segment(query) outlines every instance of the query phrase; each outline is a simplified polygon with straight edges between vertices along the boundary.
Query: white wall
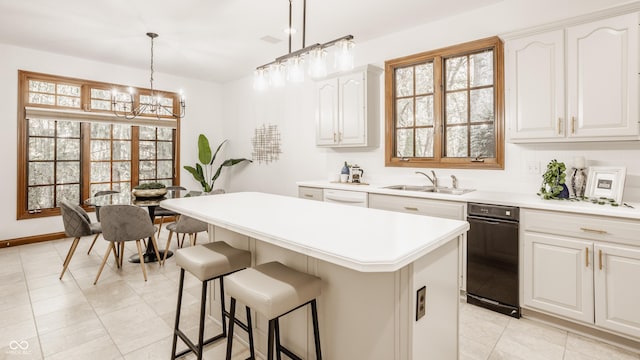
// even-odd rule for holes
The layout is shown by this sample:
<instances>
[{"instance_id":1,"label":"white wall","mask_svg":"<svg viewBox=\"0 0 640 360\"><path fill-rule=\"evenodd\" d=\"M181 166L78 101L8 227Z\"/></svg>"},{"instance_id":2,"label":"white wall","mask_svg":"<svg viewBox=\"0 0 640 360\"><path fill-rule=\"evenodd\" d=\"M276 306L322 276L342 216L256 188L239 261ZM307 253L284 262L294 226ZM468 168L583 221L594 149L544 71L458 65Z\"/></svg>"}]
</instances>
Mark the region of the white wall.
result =
<instances>
[{"instance_id":1,"label":"white wall","mask_svg":"<svg viewBox=\"0 0 640 360\"><path fill-rule=\"evenodd\" d=\"M380 147L373 149L325 149L314 146L315 131L313 83L309 79L301 86L258 93L252 90L251 76L226 85L223 96L225 129L225 135L231 139L230 151L237 154L251 153L250 139L254 128L264 123L279 125L282 131L283 154L278 162L270 164L255 164L232 172L233 178L227 187L230 191L256 190L296 196L296 181L327 179L329 173L338 173L343 162L356 163L365 169L365 181L378 182L418 183L426 181L422 176L413 174L416 169L384 167L384 85L380 90ZM356 65L373 64L383 68L385 60L473 40L505 33L564 19L623 4L628 1L604 0L506 0L488 7L398 33L391 34L365 43L358 43L356 49ZM536 193L541 181L541 175L529 174L525 168L528 161L539 161L542 172L551 159L563 160L569 168L575 155L585 156L589 165L618 165L627 167L625 201L640 201L640 142L602 143L523 145L506 144L505 170L471 170L435 169L443 184L450 185L450 174L457 175L461 187L491 190ZM384 84L384 75L379 79Z\"/></svg>"},{"instance_id":2,"label":"white wall","mask_svg":"<svg viewBox=\"0 0 640 360\"><path fill-rule=\"evenodd\" d=\"M18 69L97 81L117 83L148 88L149 70L129 68L93 61L0 44L0 119L4 123L0 135L0 146L2 150L3 170L0 180L0 188L4 190L0 204L0 240L12 239L28 236L63 231L61 217L51 217L38 219L16 220L17 186L17 98ZM173 91L184 90L187 97L187 115L181 126L181 157L182 165L195 163L197 156L195 140L200 132L204 132L213 140L218 140L223 137L213 131L221 127L221 90L219 85L192 79L181 78L160 73L155 74L156 85L159 89ZM187 172L181 169L181 181L188 187L195 188L199 187Z\"/></svg>"}]
</instances>

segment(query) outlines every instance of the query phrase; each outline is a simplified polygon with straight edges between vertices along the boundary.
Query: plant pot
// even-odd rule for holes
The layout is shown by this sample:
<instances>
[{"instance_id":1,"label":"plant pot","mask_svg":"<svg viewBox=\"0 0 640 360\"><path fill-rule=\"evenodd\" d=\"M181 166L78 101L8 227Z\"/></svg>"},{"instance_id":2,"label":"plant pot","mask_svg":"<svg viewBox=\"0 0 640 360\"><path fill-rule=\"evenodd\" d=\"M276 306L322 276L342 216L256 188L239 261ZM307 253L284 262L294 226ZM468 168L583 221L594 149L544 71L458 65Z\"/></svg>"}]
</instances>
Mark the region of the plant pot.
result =
<instances>
[{"instance_id":1,"label":"plant pot","mask_svg":"<svg viewBox=\"0 0 640 360\"><path fill-rule=\"evenodd\" d=\"M568 187L567 188L566 184L562 184L562 191L558 194L558 198L562 198L566 199L570 197L570 195Z\"/></svg>"}]
</instances>

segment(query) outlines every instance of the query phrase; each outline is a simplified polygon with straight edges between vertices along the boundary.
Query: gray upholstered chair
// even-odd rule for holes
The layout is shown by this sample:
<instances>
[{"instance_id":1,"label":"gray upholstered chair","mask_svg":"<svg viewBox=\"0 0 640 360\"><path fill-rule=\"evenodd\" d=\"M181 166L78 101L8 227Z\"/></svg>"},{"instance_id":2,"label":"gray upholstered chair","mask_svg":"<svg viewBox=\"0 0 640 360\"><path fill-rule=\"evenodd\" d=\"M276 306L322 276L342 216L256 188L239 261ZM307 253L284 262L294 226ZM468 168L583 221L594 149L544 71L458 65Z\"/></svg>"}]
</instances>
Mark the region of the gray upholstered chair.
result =
<instances>
[{"instance_id":1,"label":"gray upholstered chair","mask_svg":"<svg viewBox=\"0 0 640 360\"><path fill-rule=\"evenodd\" d=\"M61 209L63 222L66 236L74 238L63 264L63 269L60 278L61 280L78 245L80 238L85 236L94 235L98 236L102 231L100 223L92 223L88 215L84 209L78 205L62 200L59 204Z\"/></svg>"},{"instance_id":2,"label":"gray upholstered chair","mask_svg":"<svg viewBox=\"0 0 640 360\"><path fill-rule=\"evenodd\" d=\"M140 263L145 281L147 281L147 275L140 240L144 238L150 237L156 253L157 258L160 259L157 244L155 238L155 229L148 213L142 208L132 205L108 205L101 208L101 222L103 233L103 238L110 242L93 285L97 283L111 250L115 251L115 247L119 244L120 248L118 255L118 263L122 266L124 254L124 243L128 241L136 241L137 248L140 259Z\"/></svg>"},{"instance_id":3,"label":"gray upholstered chair","mask_svg":"<svg viewBox=\"0 0 640 360\"><path fill-rule=\"evenodd\" d=\"M176 222L167 225L167 229L170 231L166 245L166 250L164 254L163 262L165 261L170 246L172 235L176 232L176 240L178 241L178 245L181 249L184 238L182 242L179 241L179 234L188 234L189 236L191 246L196 245L197 233L207 231L208 227L208 224L204 222L190 217L185 215L181 215Z\"/></svg>"},{"instance_id":4,"label":"gray upholstered chair","mask_svg":"<svg viewBox=\"0 0 640 360\"><path fill-rule=\"evenodd\" d=\"M164 219L164 217L174 216L175 217L179 216L180 214L170 210L161 207L157 207L154 213L154 217L160 217L160 223L158 229L157 237L159 238L160 236L161 231ZM186 191L187 189L181 186L170 186L166 187L167 191L180 191L178 190Z\"/></svg>"},{"instance_id":5,"label":"gray upholstered chair","mask_svg":"<svg viewBox=\"0 0 640 360\"><path fill-rule=\"evenodd\" d=\"M103 191L99 191L94 194L94 197L112 194L119 193L119 191L111 190L105 190ZM100 206L95 206L95 213L98 224L100 221ZM99 234L96 234L91 245L88 250L87 254L89 255L92 249L95 244Z\"/></svg>"}]
</instances>

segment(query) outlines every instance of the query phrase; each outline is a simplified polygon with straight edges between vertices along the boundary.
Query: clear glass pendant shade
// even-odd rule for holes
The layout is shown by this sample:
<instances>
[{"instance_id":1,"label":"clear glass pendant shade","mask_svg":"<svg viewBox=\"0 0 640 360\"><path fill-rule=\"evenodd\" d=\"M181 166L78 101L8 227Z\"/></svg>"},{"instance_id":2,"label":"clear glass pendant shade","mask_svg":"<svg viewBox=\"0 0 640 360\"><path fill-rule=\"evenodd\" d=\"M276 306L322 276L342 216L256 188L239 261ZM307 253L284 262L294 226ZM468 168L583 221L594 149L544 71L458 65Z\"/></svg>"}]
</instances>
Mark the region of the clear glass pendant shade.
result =
<instances>
[{"instance_id":1,"label":"clear glass pendant shade","mask_svg":"<svg viewBox=\"0 0 640 360\"><path fill-rule=\"evenodd\" d=\"M303 82L305 77L304 70L304 60L300 57L293 57L287 61L287 80L294 83L299 83Z\"/></svg>"},{"instance_id":2,"label":"clear glass pendant shade","mask_svg":"<svg viewBox=\"0 0 640 360\"><path fill-rule=\"evenodd\" d=\"M345 71L353 69L354 65L354 58L353 49L356 43L351 40L341 40L335 44L335 67L341 71Z\"/></svg>"},{"instance_id":3,"label":"clear glass pendant shade","mask_svg":"<svg viewBox=\"0 0 640 360\"><path fill-rule=\"evenodd\" d=\"M309 51L308 71L311 78L318 79L327 76L327 68L326 59L327 51L321 48L320 48Z\"/></svg>"}]
</instances>

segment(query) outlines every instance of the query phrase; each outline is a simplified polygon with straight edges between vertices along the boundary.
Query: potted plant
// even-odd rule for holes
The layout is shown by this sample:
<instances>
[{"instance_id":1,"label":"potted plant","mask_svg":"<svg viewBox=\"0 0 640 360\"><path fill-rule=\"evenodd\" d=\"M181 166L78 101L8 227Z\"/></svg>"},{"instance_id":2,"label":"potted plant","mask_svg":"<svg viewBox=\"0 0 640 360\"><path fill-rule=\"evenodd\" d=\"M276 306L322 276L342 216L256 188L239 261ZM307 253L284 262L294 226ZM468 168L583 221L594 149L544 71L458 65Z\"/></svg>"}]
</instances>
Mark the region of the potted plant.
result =
<instances>
[{"instance_id":1,"label":"potted plant","mask_svg":"<svg viewBox=\"0 0 640 360\"><path fill-rule=\"evenodd\" d=\"M221 163L214 174L213 171L213 164L220 149L227 141L226 139L219 145L214 153L212 153L208 138L204 134L200 134L198 138L198 153L199 163L196 163L195 167L191 166L184 166L184 168L192 174L195 180L201 184L204 192L208 192L212 191L215 182L221 174L223 167L229 167L245 161L252 162L251 160L243 158L233 159L227 159Z\"/></svg>"},{"instance_id":2,"label":"potted plant","mask_svg":"<svg viewBox=\"0 0 640 360\"><path fill-rule=\"evenodd\" d=\"M566 173L565 175L566 168L565 164L554 159L555 160L550 161L545 172L542 177L543 179L538 195L546 199L568 198L569 194L568 189L565 184L566 180Z\"/></svg>"}]
</instances>

